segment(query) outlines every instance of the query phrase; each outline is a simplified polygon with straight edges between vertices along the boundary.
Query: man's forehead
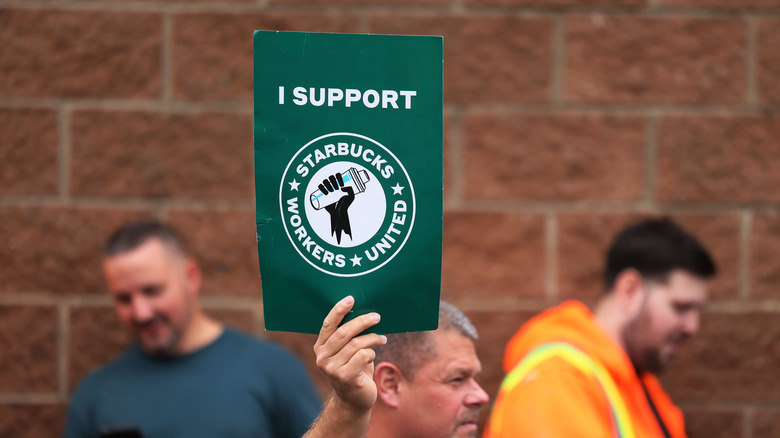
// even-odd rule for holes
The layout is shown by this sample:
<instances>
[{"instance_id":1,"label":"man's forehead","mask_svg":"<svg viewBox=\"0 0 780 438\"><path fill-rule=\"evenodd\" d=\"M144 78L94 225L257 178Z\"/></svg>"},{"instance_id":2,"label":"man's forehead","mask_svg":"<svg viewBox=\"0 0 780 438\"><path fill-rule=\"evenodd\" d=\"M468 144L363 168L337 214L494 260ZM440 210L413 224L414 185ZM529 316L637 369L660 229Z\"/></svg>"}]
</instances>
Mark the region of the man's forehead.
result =
<instances>
[{"instance_id":1,"label":"man's forehead","mask_svg":"<svg viewBox=\"0 0 780 438\"><path fill-rule=\"evenodd\" d=\"M111 256L104 257L102 265L105 274L109 276L121 273L134 273L138 274L143 273L165 272L171 269L180 258L176 253L166 246L163 242L158 239L150 239L137 247Z\"/></svg>"},{"instance_id":2,"label":"man's forehead","mask_svg":"<svg viewBox=\"0 0 780 438\"><path fill-rule=\"evenodd\" d=\"M668 300L675 303L686 304L704 304L707 299L709 291L709 280L700 277L683 270L679 269L671 272L665 282L659 284L659 289L663 290Z\"/></svg>"},{"instance_id":3,"label":"man's forehead","mask_svg":"<svg viewBox=\"0 0 780 438\"><path fill-rule=\"evenodd\" d=\"M477 356L475 346L473 340L455 331L449 330L439 330L432 332L437 354L435 360L442 371L459 369L470 370L477 372L481 371L481 364Z\"/></svg>"}]
</instances>

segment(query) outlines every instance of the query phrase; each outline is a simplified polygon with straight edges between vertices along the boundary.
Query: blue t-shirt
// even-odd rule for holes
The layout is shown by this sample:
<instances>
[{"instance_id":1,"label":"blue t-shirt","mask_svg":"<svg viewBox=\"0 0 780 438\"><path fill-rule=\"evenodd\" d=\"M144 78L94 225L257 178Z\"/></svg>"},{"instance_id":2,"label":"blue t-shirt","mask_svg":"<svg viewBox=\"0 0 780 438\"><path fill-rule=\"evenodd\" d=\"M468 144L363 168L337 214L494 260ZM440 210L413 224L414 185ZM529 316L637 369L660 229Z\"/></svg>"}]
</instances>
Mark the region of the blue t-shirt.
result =
<instances>
[{"instance_id":1,"label":"blue t-shirt","mask_svg":"<svg viewBox=\"0 0 780 438\"><path fill-rule=\"evenodd\" d=\"M64 436L68 438L98 438L100 430L135 427L147 438L239 437L298 438L304 434L321 410L321 402L302 364L283 348L226 328L219 338L207 346L184 356L165 358L148 356L136 344L116 360L88 376L79 386L71 401Z\"/></svg>"}]
</instances>

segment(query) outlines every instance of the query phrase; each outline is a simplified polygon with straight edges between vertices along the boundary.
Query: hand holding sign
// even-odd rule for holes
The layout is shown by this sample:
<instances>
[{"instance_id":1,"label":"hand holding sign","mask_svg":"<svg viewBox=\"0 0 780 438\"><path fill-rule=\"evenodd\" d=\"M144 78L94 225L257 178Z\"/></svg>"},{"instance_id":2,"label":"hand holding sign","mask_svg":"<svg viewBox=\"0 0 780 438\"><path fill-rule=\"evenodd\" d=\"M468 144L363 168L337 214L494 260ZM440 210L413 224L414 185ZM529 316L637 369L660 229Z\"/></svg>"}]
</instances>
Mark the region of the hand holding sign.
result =
<instances>
[{"instance_id":1,"label":"hand holding sign","mask_svg":"<svg viewBox=\"0 0 780 438\"><path fill-rule=\"evenodd\" d=\"M347 437L362 437L366 435L371 410L377 396L377 389L373 379L375 353L371 347L385 344L388 338L375 334L357 335L379 322L380 318L376 312L359 316L339 327L339 324L354 305L354 297L348 296L335 305L325 319L314 347L316 362L334 390L334 396L329 399L320 417L304 438L315 438L336 436Z\"/></svg>"},{"instance_id":2,"label":"hand holding sign","mask_svg":"<svg viewBox=\"0 0 780 438\"><path fill-rule=\"evenodd\" d=\"M376 386L373 380L374 360L375 354L371 347L386 344L386 336L374 334L357 335L378 323L380 319L379 313L371 313L359 316L339 327L338 325L354 305L354 297L348 296L335 305L325 319L314 349L317 358L316 363L330 383L339 399L356 410L370 410L376 398Z\"/></svg>"}]
</instances>

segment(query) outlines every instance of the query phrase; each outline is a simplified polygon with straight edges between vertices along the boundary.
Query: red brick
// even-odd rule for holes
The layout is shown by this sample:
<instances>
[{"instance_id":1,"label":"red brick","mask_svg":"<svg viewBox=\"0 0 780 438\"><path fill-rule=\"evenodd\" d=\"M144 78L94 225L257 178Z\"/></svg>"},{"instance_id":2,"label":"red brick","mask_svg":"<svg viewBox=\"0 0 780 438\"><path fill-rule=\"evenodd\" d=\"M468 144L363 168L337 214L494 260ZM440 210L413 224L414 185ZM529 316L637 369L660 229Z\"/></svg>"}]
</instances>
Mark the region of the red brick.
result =
<instances>
[{"instance_id":1,"label":"red brick","mask_svg":"<svg viewBox=\"0 0 780 438\"><path fill-rule=\"evenodd\" d=\"M317 32L358 32L358 20L352 15L326 13L312 14L288 13L284 14L192 14L174 16L174 46L173 51L174 97L184 100L232 100L251 101L253 80L252 76L253 68L252 34L254 30L306 31Z\"/></svg>"},{"instance_id":2,"label":"red brick","mask_svg":"<svg viewBox=\"0 0 780 438\"><path fill-rule=\"evenodd\" d=\"M699 8L710 8L721 9L738 10L742 11L747 10L753 10L769 8L776 9L780 4L780 0L660 0L661 4L666 7Z\"/></svg>"},{"instance_id":3,"label":"red brick","mask_svg":"<svg viewBox=\"0 0 780 438\"><path fill-rule=\"evenodd\" d=\"M451 212L444 218L442 282L442 289L453 297L483 297L500 296L523 297L543 297L545 292L545 231L544 219L540 216L514 213L489 213Z\"/></svg>"},{"instance_id":4,"label":"red brick","mask_svg":"<svg viewBox=\"0 0 780 438\"><path fill-rule=\"evenodd\" d=\"M553 30L552 21L546 18L530 18L511 16L417 16L381 14L369 17L369 28L372 33L427 35L442 35L444 39L444 101L451 104L494 102L541 102L549 100L551 84L551 54Z\"/></svg>"},{"instance_id":5,"label":"red brick","mask_svg":"<svg viewBox=\"0 0 780 438\"><path fill-rule=\"evenodd\" d=\"M57 392L57 311L54 307L24 306L0 306L0 349L3 365L0 369L0 392L10 393L31 392Z\"/></svg>"},{"instance_id":6,"label":"red brick","mask_svg":"<svg viewBox=\"0 0 780 438\"><path fill-rule=\"evenodd\" d=\"M780 251L780 216L774 212L764 214L755 214L751 227L749 263L750 271L750 296L756 298L775 299L779 297L778 284L780 284L780 259L778 255Z\"/></svg>"},{"instance_id":7,"label":"red brick","mask_svg":"<svg viewBox=\"0 0 780 438\"><path fill-rule=\"evenodd\" d=\"M331 387L320 370L316 365L313 349L315 343L318 335L286 332L266 332L266 336L270 341L279 343L297 356L307 369L313 381L321 396L324 398L331 392Z\"/></svg>"},{"instance_id":8,"label":"red brick","mask_svg":"<svg viewBox=\"0 0 780 438\"><path fill-rule=\"evenodd\" d=\"M753 419L753 430L750 436L753 438L775 438L780 435L780 411L776 410L762 409L755 412Z\"/></svg>"},{"instance_id":9,"label":"red brick","mask_svg":"<svg viewBox=\"0 0 780 438\"><path fill-rule=\"evenodd\" d=\"M526 7L555 8L574 7L578 8L589 7L642 7L646 5L646 0L466 0L466 4L470 6L513 6Z\"/></svg>"},{"instance_id":10,"label":"red brick","mask_svg":"<svg viewBox=\"0 0 780 438\"><path fill-rule=\"evenodd\" d=\"M72 193L82 196L135 197L226 198L251 198L253 169L251 116L235 114L172 114L145 112L116 112L84 111L73 114L72 155Z\"/></svg>"},{"instance_id":11,"label":"red brick","mask_svg":"<svg viewBox=\"0 0 780 438\"><path fill-rule=\"evenodd\" d=\"M600 298L604 292L604 285L603 274L605 267L605 259L607 250L615 235L625 227L642 218L636 214L563 214L558 217L558 261L557 265L559 294L561 298L574 298L584 300Z\"/></svg>"},{"instance_id":12,"label":"red brick","mask_svg":"<svg viewBox=\"0 0 780 438\"><path fill-rule=\"evenodd\" d=\"M598 298L604 293L604 281L603 277L607 252L615 236L625 227L642 219L645 215L635 214L607 214L603 215L583 214L569 214L559 216L558 251L559 292L562 298L573 298L585 300ZM735 215L677 215L671 218L687 231L696 237L710 252L719 267L718 275L711 284L711 298L733 298L739 295L738 255L739 251L739 218Z\"/></svg>"},{"instance_id":13,"label":"red brick","mask_svg":"<svg viewBox=\"0 0 780 438\"><path fill-rule=\"evenodd\" d=\"M733 104L743 102L746 94L745 72L746 26L743 19L650 18L619 16L590 15L572 17L567 20L565 90L566 99L573 102L658 103Z\"/></svg>"},{"instance_id":14,"label":"red brick","mask_svg":"<svg viewBox=\"0 0 780 438\"><path fill-rule=\"evenodd\" d=\"M688 438L732 438L742 436L743 416L741 412L731 411L721 411L693 409L686 409L684 412L686 431Z\"/></svg>"},{"instance_id":15,"label":"red brick","mask_svg":"<svg viewBox=\"0 0 780 438\"><path fill-rule=\"evenodd\" d=\"M644 122L637 117L576 115L504 115L496 113L477 113L468 115L465 121L465 196L471 198L538 200L573 200L588 199L611 200L630 200L639 198L643 194L644 178Z\"/></svg>"},{"instance_id":16,"label":"red brick","mask_svg":"<svg viewBox=\"0 0 780 438\"><path fill-rule=\"evenodd\" d=\"M659 124L658 145L658 181L655 194L659 200L674 202L780 202L780 175L775 158L780 156L780 144L776 140L780 135L780 118L768 115L756 117L671 117L662 119Z\"/></svg>"},{"instance_id":17,"label":"red brick","mask_svg":"<svg viewBox=\"0 0 780 438\"><path fill-rule=\"evenodd\" d=\"M256 4L258 0L144 0L144 2L149 3L160 3L181 4L185 4L189 3L194 4L210 3L215 4L237 4ZM107 3L111 2L116 3L127 3L127 0L87 0L89 1L103 3Z\"/></svg>"},{"instance_id":18,"label":"red brick","mask_svg":"<svg viewBox=\"0 0 780 438\"><path fill-rule=\"evenodd\" d=\"M0 59L0 94L8 96L97 97L157 97L161 91L161 19L159 15L142 13L79 12L34 10L2 10L0 14L0 45L3 49L3 55Z\"/></svg>"},{"instance_id":19,"label":"red brick","mask_svg":"<svg viewBox=\"0 0 780 438\"><path fill-rule=\"evenodd\" d=\"M491 402L495 401L495 397L505 374L503 367L504 351L509 340L525 322L543 309L539 308L537 312L529 311L467 311L467 315L477 329L479 338L476 344L478 356L482 364L483 371L477 379L491 397Z\"/></svg>"},{"instance_id":20,"label":"red brick","mask_svg":"<svg viewBox=\"0 0 780 438\"><path fill-rule=\"evenodd\" d=\"M780 46L780 19L774 18L773 19L765 18L758 21L757 52L757 89L760 102L766 104L780 104L780 53L778 49ZM780 5L780 0L776 0L772 3L776 6Z\"/></svg>"},{"instance_id":21,"label":"red brick","mask_svg":"<svg viewBox=\"0 0 780 438\"><path fill-rule=\"evenodd\" d=\"M100 265L101 252L106 239L112 231L126 221L149 215L143 212L91 209L23 207L2 207L0 211L0 267L0 292L28 292L32 291L61 293L100 292L104 290Z\"/></svg>"},{"instance_id":22,"label":"red brick","mask_svg":"<svg viewBox=\"0 0 780 438\"><path fill-rule=\"evenodd\" d=\"M479 430L483 430L497 395L498 389L505 374L502 366L504 350L508 341L521 325L537 313L526 311L473 311L467 313L472 322L478 330L479 338L476 343L477 354L482 364L482 373L476 378L490 397L490 403L480 411Z\"/></svg>"},{"instance_id":23,"label":"red brick","mask_svg":"<svg viewBox=\"0 0 780 438\"><path fill-rule=\"evenodd\" d=\"M673 218L686 230L695 235L703 246L709 250L718 267L718 271L710 286L710 297L715 299L726 298L738 298L740 294L739 271L740 224L739 217L735 214L725 214L723 215L677 215Z\"/></svg>"},{"instance_id":24,"label":"red brick","mask_svg":"<svg viewBox=\"0 0 780 438\"><path fill-rule=\"evenodd\" d=\"M0 406L0 436L18 438L30 438L57 437L61 436L65 421L65 406L52 404L40 405L19 405L9 404Z\"/></svg>"},{"instance_id":25,"label":"red brick","mask_svg":"<svg viewBox=\"0 0 780 438\"><path fill-rule=\"evenodd\" d=\"M675 401L694 403L722 401L731 403L746 402L766 402L775 401L780 390L780 382L775 378L780 362L780 346L777 342L780 331L780 319L777 314L758 312L723 314L706 312L702 318L701 331L683 348L663 379L665 387Z\"/></svg>"},{"instance_id":26,"label":"red brick","mask_svg":"<svg viewBox=\"0 0 780 438\"><path fill-rule=\"evenodd\" d=\"M318 5L333 6L337 5L348 6L447 6L451 4L451 0L268 0L271 5L278 5L282 6L289 5Z\"/></svg>"},{"instance_id":27,"label":"red brick","mask_svg":"<svg viewBox=\"0 0 780 438\"><path fill-rule=\"evenodd\" d=\"M170 223L181 230L192 251L199 261L203 272L203 293L217 295L261 296L261 289L256 235L255 214L253 210L218 211L176 211L169 214Z\"/></svg>"},{"instance_id":28,"label":"red brick","mask_svg":"<svg viewBox=\"0 0 780 438\"><path fill-rule=\"evenodd\" d=\"M206 308L205 311L208 315L220 322L235 329L251 334L256 333L258 329L257 319L252 310L248 309L244 310L234 309L222 309Z\"/></svg>"},{"instance_id":29,"label":"red brick","mask_svg":"<svg viewBox=\"0 0 780 438\"><path fill-rule=\"evenodd\" d=\"M52 110L22 109L16 110L0 109L0 130L3 134L0 138L0 196L17 195L37 195L56 194L58 173L57 122L56 114Z\"/></svg>"},{"instance_id":30,"label":"red brick","mask_svg":"<svg viewBox=\"0 0 780 438\"><path fill-rule=\"evenodd\" d=\"M453 197L455 188L454 173L462 174L461 168L457 167L454 154L456 153L455 144L461 131L461 119L457 116L450 115L443 118L443 188L443 194L444 202Z\"/></svg>"},{"instance_id":31,"label":"red brick","mask_svg":"<svg viewBox=\"0 0 780 438\"><path fill-rule=\"evenodd\" d=\"M69 389L74 389L87 374L117 357L130 343L130 337L114 311L113 307L85 307L72 309L70 316L70 343L68 347L69 367Z\"/></svg>"}]
</instances>

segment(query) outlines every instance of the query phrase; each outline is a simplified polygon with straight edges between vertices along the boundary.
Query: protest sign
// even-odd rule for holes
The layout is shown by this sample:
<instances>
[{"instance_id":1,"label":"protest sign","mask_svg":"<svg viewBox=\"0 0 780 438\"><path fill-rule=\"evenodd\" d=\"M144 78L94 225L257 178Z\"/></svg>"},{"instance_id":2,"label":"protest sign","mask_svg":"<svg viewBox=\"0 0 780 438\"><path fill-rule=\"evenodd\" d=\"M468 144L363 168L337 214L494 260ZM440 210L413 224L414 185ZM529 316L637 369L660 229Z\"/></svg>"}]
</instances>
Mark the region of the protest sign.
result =
<instances>
[{"instance_id":1,"label":"protest sign","mask_svg":"<svg viewBox=\"0 0 780 438\"><path fill-rule=\"evenodd\" d=\"M266 330L317 333L328 310L344 296L353 295L357 301L351 317L374 310L383 316L375 331L383 333L436 329L441 275L442 185L442 38L427 36L368 35L259 31L254 34L254 134L257 234Z\"/></svg>"}]
</instances>

